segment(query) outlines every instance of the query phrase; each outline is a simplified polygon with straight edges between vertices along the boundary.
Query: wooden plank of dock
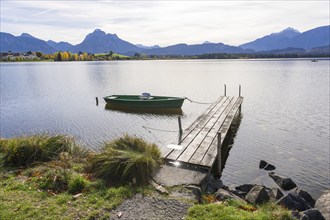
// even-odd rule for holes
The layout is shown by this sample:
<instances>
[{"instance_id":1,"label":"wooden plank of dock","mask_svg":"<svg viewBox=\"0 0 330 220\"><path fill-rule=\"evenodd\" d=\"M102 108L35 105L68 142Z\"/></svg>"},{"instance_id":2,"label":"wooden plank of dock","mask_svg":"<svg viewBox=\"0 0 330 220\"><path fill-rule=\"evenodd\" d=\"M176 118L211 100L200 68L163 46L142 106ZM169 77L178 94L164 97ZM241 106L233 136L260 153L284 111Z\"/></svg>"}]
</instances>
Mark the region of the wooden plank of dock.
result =
<instances>
[{"instance_id":1,"label":"wooden plank of dock","mask_svg":"<svg viewBox=\"0 0 330 220\"><path fill-rule=\"evenodd\" d=\"M233 98L233 97L221 96L216 102L209 106L203 114L199 117L183 132L181 140L179 144L183 148L179 150L165 147L161 148L162 155L166 160L177 161L206 168L211 168L217 156L217 134L221 132L221 143L225 139L231 124L242 103L243 99L242 97Z\"/></svg>"}]
</instances>

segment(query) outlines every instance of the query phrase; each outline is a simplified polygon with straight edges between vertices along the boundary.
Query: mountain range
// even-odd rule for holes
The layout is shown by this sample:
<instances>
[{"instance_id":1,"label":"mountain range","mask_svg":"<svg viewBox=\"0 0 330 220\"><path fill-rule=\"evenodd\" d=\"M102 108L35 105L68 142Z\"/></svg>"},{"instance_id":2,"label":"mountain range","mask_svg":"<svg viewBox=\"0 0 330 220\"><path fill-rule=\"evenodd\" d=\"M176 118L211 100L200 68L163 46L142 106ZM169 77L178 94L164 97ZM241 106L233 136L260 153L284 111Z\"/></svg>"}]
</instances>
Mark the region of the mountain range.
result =
<instances>
[{"instance_id":1,"label":"mountain range","mask_svg":"<svg viewBox=\"0 0 330 220\"><path fill-rule=\"evenodd\" d=\"M149 47L138 44L133 44L120 38L115 34L106 34L103 30L97 29L87 35L83 41L79 44L75 45L65 42L56 42L51 40L45 41L34 37L29 34L24 33L18 37L8 33L0 32L1 43L0 52L9 52L7 51L17 52L38 51L44 53L53 53L57 51L69 51L73 53L83 52L96 53L102 53L112 51L116 53L128 55L133 55L137 53L141 53L149 55L197 55L209 53L233 53L231 54L244 53L248 54L255 53L283 53L288 52L290 53L297 52L301 53L308 52L318 53L320 51L323 53L330 53L330 25L315 28L302 33L292 28L283 29L283 31L264 36L253 41L236 46L227 45L223 43L215 43L205 42L201 44L190 45L186 44L178 44L165 47L160 47L157 45Z\"/></svg>"}]
</instances>

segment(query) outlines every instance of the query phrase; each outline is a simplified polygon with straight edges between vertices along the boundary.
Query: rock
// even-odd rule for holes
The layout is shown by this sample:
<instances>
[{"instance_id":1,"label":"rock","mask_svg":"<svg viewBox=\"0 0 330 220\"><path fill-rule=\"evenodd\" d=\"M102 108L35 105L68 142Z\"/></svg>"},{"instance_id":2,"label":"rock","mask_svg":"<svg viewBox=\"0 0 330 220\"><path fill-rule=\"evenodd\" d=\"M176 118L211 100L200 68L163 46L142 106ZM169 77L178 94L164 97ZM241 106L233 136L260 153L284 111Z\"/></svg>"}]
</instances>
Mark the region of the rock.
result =
<instances>
[{"instance_id":1,"label":"rock","mask_svg":"<svg viewBox=\"0 0 330 220\"><path fill-rule=\"evenodd\" d=\"M277 169L276 168L275 166L271 164L267 164L265 168L264 169L268 171L273 170Z\"/></svg>"},{"instance_id":2,"label":"rock","mask_svg":"<svg viewBox=\"0 0 330 220\"><path fill-rule=\"evenodd\" d=\"M249 203L259 204L264 203L269 201L269 197L267 192L264 186L260 185L256 185L249 191L245 197L246 201L251 202Z\"/></svg>"},{"instance_id":3,"label":"rock","mask_svg":"<svg viewBox=\"0 0 330 220\"><path fill-rule=\"evenodd\" d=\"M320 198L316 200L315 207L317 209L321 212L323 216L326 220L330 220L330 190L329 190L322 194Z\"/></svg>"},{"instance_id":4,"label":"rock","mask_svg":"<svg viewBox=\"0 0 330 220\"><path fill-rule=\"evenodd\" d=\"M298 211L292 211L291 213L292 217L294 217L296 219L300 219L301 217L301 213Z\"/></svg>"},{"instance_id":5,"label":"rock","mask_svg":"<svg viewBox=\"0 0 330 220\"><path fill-rule=\"evenodd\" d=\"M124 214L122 212L118 212L117 215L118 218L122 218L120 217Z\"/></svg>"},{"instance_id":6,"label":"rock","mask_svg":"<svg viewBox=\"0 0 330 220\"><path fill-rule=\"evenodd\" d=\"M323 216L319 210L315 209L309 209L303 212L302 213L301 218L300 216L300 220L325 220L324 216Z\"/></svg>"},{"instance_id":7,"label":"rock","mask_svg":"<svg viewBox=\"0 0 330 220\"><path fill-rule=\"evenodd\" d=\"M260 160L259 167L259 169L261 169L265 168L268 163L266 161L262 160Z\"/></svg>"},{"instance_id":8,"label":"rock","mask_svg":"<svg viewBox=\"0 0 330 220\"><path fill-rule=\"evenodd\" d=\"M206 174L204 173L192 170L184 169L178 167L167 165L163 165L158 171L153 178L157 183L163 185L161 186L170 187L184 185L199 185L204 178L205 178Z\"/></svg>"},{"instance_id":9,"label":"rock","mask_svg":"<svg viewBox=\"0 0 330 220\"><path fill-rule=\"evenodd\" d=\"M255 186L257 185L255 184L245 184L235 187L235 189L230 189L229 191L242 198L245 199L245 197L250 190Z\"/></svg>"},{"instance_id":10,"label":"rock","mask_svg":"<svg viewBox=\"0 0 330 220\"><path fill-rule=\"evenodd\" d=\"M240 191L248 193L255 185L256 187L256 184L245 184L235 187L235 189Z\"/></svg>"},{"instance_id":11,"label":"rock","mask_svg":"<svg viewBox=\"0 0 330 220\"><path fill-rule=\"evenodd\" d=\"M211 174L207 174L200 184L201 186L202 191L206 194L214 194L218 190L223 187L223 184L221 180L219 179L213 178L215 177Z\"/></svg>"},{"instance_id":12,"label":"rock","mask_svg":"<svg viewBox=\"0 0 330 220\"><path fill-rule=\"evenodd\" d=\"M82 195L82 193L78 193L78 194L72 196L73 199L76 199Z\"/></svg>"},{"instance_id":13,"label":"rock","mask_svg":"<svg viewBox=\"0 0 330 220\"><path fill-rule=\"evenodd\" d=\"M202 200L202 191L200 187L192 185L189 185L185 187L185 188L190 190L194 195L196 200L200 203Z\"/></svg>"},{"instance_id":14,"label":"rock","mask_svg":"<svg viewBox=\"0 0 330 220\"><path fill-rule=\"evenodd\" d=\"M269 197L271 201L276 201L278 200L284 196L282 192L281 193L280 189L276 188L273 188L269 190L268 193Z\"/></svg>"},{"instance_id":15,"label":"rock","mask_svg":"<svg viewBox=\"0 0 330 220\"><path fill-rule=\"evenodd\" d=\"M156 191L162 194L164 194L168 195L169 194L167 190L162 186L153 181L152 180L152 184L151 182L152 186L156 189Z\"/></svg>"},{"instance_id":16,"label":"rock","mask_svg":"<svg viewBox=\"0 0 330 220\"><path fill-rule=\"evenodd\" d=\"M247 192L245 192L237 190L231 190L229 191L243 199L245 199L245 197L247 194Z\"/></svg>"},{"instance_id":17,"label":"rock","mask_svg":"<svg viewBox=\"0 0 330 220\"><path fill-rule=\"evenodd\" d=\"M303 198L296 194L289 193L288 195L284 196L275 203L282 205L291 210L305 211L306 210L311 208L311 207Z\"/></svg>"},{"instance_id":18,"label":"rock","mask_svg":"<svg viewBox=\"0 0 330 220\"><path fill-rule=\"evenodd\" d=\"M282 189L286 190L290 190L296 187L298 186L293 182L291 178L283 177L278 175L273 172L270 172L269 175Z\"/></svg>"},{"instance_id":19,"label":"rock","mask_svg":"<svg viewBox=\"0 0 330 220\"><path fill-rule=\"evenodd\" d=\"M294 191L294 193L298 194L300 196L307 202L308 202L311 207L314 207L315 205L315 199L313 199L311 195L307 192L299 188L296 188Z\"/></svg>"},{"instance_id":20,"label":"rock","mask_svg":"<svg viewBox=\"0 0 330 220\"><path fill-rule=\"evenodd\" d=\"M219 189L214 195L217 201L222 201L230 199L235 200L242 201L240 202L246 203L246 201L236 195L231 192L224 189Z\"/></svg>"}]
</instances>

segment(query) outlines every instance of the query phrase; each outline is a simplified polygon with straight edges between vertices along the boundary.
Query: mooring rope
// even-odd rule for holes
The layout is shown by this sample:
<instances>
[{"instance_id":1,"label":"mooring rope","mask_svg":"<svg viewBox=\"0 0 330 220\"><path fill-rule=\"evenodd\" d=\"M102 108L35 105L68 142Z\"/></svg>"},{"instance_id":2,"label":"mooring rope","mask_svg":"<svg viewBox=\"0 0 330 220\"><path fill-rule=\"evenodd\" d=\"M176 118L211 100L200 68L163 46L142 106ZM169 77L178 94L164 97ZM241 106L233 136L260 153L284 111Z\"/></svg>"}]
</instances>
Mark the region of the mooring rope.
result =
<instances>
[{"instance_id":1,"label":"mooring rope","mask_svg":"<svg viewBox=\"0 0 330 220\"><path fill-rule=\"evenodd\" d=\"M153 132L150 131L153 130L167 132L177 132L179 131L174 131L159 129L149 127L145 126L142 126L145 130L153 136L156 140L156 142L157 142L162 145L165 144L160 140L159 139Z\"/></svg>"},{"instance_id":2,"label":"mooring rope","mask_svg":"<svg viewBox=\"0 0 330 220\"><path fill-rule=\"evenodd\" d=\"M203 102L196 101L189 99L191 98L185 97L183 97L191 102L198 104L213 104L214 102L207 103Z\"/></svg>"},{"instance_id":3,"label":"mooring rope","mask_svg":"<svg viewBox=\"0 0 330 220\"><path fill-rule=\"evenodd\" d=\"M178 132L180 131L168 130L160 129L148 127L146 126L142 126L144 129L149 130L147 129L153 130L165 132Z\"/></svg>"}]
</instances>

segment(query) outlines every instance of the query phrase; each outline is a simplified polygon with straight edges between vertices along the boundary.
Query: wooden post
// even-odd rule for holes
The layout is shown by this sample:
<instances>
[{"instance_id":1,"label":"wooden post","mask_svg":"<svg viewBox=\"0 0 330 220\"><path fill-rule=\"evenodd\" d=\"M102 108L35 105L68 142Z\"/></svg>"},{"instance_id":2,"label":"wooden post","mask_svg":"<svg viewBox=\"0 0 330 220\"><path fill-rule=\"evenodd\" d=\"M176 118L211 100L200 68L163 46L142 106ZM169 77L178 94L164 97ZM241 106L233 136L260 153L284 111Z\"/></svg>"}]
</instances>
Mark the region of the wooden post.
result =
<instances>
[{"instance_id":1,"label":"wooden post","mask_svg":"<svg viewBox=\"0 0 330 220\"><path fill-rule=\"evenodd\" d=\"M217 159L219 174L221 171L221 132L218 132L217 135Z\"/></svg>"},{"instance_id":2,"label":"wooden post","mask_svg":"<svg viewBox=\"0 0 330 220\"><path fill-rule=\"evenodd\" d=\"M226 96L226 84L224 84L224 96Z\"/></svg>"},{"instance_id":3,"label":"wooden post","mask_svg":"<svg viewBox=\"0 0 330 220\"><path fill-rule=\"evenodd\" d=\"M181 136L183 132L182 129L181 118L179 115L178 117L179 131L179 135Z\"/></svg>"},{"instance_id":4,"label":"wooden post","mask_svg":"<svg viewBox=\"0 0 330 220\"><path fill-rule=\"evenodd\" d=\"M239 85L239 97L241 97L241 85Z\"/></svg>"},{"instance_id":5,"label":"wooden post","mask_svg":"<svg viewBox=\"0 0 330 220\"><path fill-rule=\"evenodd\" d=\"M98 107L98 101L99 103L98 98L98 97L96 97L96 104Z\"/></svg>"}]
</instances>

